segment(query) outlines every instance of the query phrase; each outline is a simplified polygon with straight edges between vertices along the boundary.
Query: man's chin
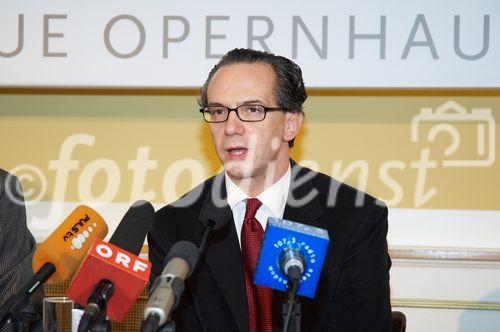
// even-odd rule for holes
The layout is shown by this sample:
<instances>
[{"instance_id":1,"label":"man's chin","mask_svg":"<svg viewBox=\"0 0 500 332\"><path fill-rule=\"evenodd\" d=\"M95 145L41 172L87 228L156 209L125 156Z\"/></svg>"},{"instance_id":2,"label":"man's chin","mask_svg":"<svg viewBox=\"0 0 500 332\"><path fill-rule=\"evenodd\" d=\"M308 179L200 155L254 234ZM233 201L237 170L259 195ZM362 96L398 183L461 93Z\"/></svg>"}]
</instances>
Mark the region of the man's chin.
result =
<instances>
[{"instance_id":1,"label":"man's chin","mask_svg":"<svg viewBox=\"0 0 500 332\"><path fill-rule=\"evenodd\" d=\"M229 161L231 162L227 162L223 165L225 171L232 180L237 180L235 181L243 180L249 178L251 178L252 174L252 169L247 163L243 162L239 162Z\"/></svg>"}]
</instances>

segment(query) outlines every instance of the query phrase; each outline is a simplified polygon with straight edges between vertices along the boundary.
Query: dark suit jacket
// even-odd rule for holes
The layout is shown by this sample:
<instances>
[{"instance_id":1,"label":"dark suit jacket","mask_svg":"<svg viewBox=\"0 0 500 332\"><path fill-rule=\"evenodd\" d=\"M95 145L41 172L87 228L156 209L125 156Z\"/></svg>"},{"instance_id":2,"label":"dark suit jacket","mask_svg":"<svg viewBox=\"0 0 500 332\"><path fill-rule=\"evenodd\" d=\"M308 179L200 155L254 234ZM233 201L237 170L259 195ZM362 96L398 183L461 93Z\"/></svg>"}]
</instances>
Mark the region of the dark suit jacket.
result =
<instances>
[{"instance_id":1,"label":"dark suit jacket","mask_svg":"<svg viewBox=\"0 0 500 332\"><path fill-rule=\"evenodd\" d=\"M327 229L330 237L330 244L314 299L301 298L302 306L302 331L391 331L391 313L389 285L389 271L391 264L388 254L386 236L388 227L387 218L387 209L381 202L370 196L320 173L315 172L292 163L292 182L283 218ZM205 182L174 203L159 210L152 230L148 236L149 256L153 265L152 280L162 271L164 258L175 241L186 240L199 245L204 230L202 220L229 221L224 227L211 233L204 257L191 277L187 280L186 289L173 317L179 331L249 331L248 312L240 249L231 210L227 204L224 177L222 173ZM286 295L278 291L274 291L273 322L277 331L282 329L281 307ZM295 200L304 200L300 205Z\"/></svg>"},{"instance_id":2,"label":"dark suit jacket","mask_svg":"<svg viewBox=\"0 0 500 332\"><path fill-rule=\"evenodd\" d=\"M0 306L4 304L11 296L17 293L24 283L33 275L32 264L32 259L36 244L34 238L27 228L24 202L19 182L17 178L0 169ZM31 300L31 301L18 316L28 322L35 321L41 317L41 292L37 292ZM6 324L0 327L0 331L2 332L15 330L11 324Z\"/></svg>"}]
</instances>

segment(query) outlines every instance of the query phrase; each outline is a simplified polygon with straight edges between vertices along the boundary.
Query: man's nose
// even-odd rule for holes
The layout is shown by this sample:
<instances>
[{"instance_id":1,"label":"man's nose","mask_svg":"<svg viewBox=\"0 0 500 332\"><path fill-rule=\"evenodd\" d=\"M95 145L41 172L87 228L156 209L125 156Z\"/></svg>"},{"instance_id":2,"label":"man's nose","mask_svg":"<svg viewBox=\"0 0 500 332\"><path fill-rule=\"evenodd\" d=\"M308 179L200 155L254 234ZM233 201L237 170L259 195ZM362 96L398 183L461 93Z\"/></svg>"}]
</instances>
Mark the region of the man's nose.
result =
<instances>
[{"instance_id":1,"label":"man's nose","mask_svg":"<svg viewBox=\"0 0 500 332\"><path fill-rule=\"evenodd\" d=\"M244 132L244 124L237 116L236 112L230 112L227 120L225 123L225 133L228 135L242 135Z\"/></svg>"}]
</instances>

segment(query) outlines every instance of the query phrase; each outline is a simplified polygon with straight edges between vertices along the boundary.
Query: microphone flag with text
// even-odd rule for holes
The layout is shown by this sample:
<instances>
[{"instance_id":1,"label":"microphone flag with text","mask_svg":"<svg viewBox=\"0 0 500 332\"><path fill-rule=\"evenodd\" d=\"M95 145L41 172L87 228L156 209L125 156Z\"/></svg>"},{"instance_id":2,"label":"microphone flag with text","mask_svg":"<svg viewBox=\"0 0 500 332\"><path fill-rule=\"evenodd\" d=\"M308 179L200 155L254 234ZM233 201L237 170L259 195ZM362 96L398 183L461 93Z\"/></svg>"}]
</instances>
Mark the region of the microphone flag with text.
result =
<instances>
[{"instance_id":1,"label":"microphone flag with text","mask_svg":"<svg viewBox=\"0 0 500 332\"><path fill-rule=\"evenodd\" d=\"M73 274L77 269L95 239L102 239L107 235L108 227L102 218L96 211L89 207L84 205L79 205L51 234L44 242L38 245L33 257L33 270L37 272L24 284L20 291L10 298L0 309L0 322L15 315L25 307L33 293L44 283L58 283L70 279Z\"/></svg>"},{"instance_id":2,"label":"microphone flag with text","mask_svg":"<svg viewBox=\"0 0 500 332\"><path fill-rule=\"evenodd\" d=\"M154 207L147 201L136 201L125 214L109 242L95 241L73 279L67 291L66 295L77 303L87 307L80 323L79 330L86 331L92 327L104 312L110 318L121 322L137 299L147 282L150 274L151 266L147 260L138 257L147 233L150 229L154 218Z\"/></svg>"},{"instance_id":3,"label":"microphone flag with text","mask_svg":"<svg viewBox=\"0 0 500 332\"><path fill-rule=\"evenodd\" d=\"M254 277L254 283L260 285L279 290L286 291L290 277L298 278L298 283L297 294L313 299L321 272L329 242L329 237L328 232L324 229L287 220L269 217L268 220L260 253Z\"/></svg>"}]
</instances>

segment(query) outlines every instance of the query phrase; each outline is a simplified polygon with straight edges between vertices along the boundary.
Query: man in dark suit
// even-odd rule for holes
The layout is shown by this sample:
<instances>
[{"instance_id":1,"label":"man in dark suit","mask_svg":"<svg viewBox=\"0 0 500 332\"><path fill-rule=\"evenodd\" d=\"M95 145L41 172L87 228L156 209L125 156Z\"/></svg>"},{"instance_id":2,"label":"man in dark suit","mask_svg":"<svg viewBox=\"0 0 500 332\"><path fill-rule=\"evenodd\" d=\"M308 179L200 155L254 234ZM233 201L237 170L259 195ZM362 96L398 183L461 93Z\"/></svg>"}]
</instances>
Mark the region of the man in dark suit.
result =
<instances>
[{"instance_id":1,"label":"man in dark suit","mask_svg":"<svg viewBox=\"0 0 500 332\"><path fill-rule=\"evenodd\" d=\"M0 168L0 307L13 295L17 293L24 283L33 275L32 264L32 258L36 246L35 241L26 224L26 215L24 201L20 184L17 178ZM16 317L15 321L0 326L0 331L3 332L18 330L28 330L28 326L41 317L41 295L38 291L28 305Z\"/></svg>"},{"instance_id":2,"label":"man in dark suit","mask_svg":"<svg viewBox=\"0 0 500 332\"><path fill-rule=\"evenodd\" d=\"M210 73L201 93L201 111L210 128L213 143L225 171L206 181L172 204L165 207L157 212L154 226L148 237L153 278L162 272L164 258L175 241L186 240L199 245L204 230L203 225L211 220L226 225L210 234L206 251L196 270L187 282L185 291L173 316L179 331L270 331L282 329L281 305L285 299L285 294L252 284L256 256L269 215L327 229L330 237L330 243L314 300L302 298L302 331L390 331L391 313L389 294L389 271L391 263L387 249L387 209L381 202L372 197L327 176L302 167L289 158L290 150L303 121L302 105L307 97L300 68L290 60L267 53L243 49L236 49L226 54Z\"/></svg>"}]
</instances>

